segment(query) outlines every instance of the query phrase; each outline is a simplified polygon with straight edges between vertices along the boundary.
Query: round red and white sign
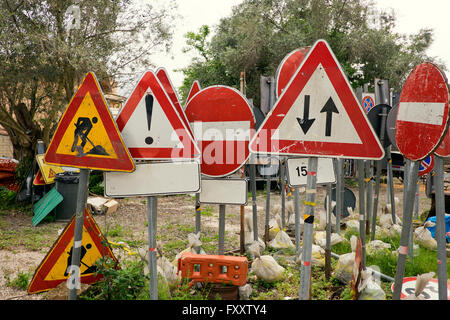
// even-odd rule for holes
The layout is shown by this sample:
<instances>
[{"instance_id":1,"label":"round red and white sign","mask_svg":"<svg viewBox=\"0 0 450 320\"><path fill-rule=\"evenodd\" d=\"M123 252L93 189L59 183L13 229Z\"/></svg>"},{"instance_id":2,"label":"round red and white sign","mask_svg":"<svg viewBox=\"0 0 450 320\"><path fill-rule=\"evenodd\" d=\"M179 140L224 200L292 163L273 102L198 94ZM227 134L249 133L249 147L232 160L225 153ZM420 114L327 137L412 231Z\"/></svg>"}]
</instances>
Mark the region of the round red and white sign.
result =
<instances>
[{"instance_id":1,"label":"round red and white sign","mask_svg":"<svg viewBox=\"0 0 450 320\"><path fill-rule=\"evenodd\" d=\"M189 100L185 110L186 115L193 131L195 138L202 154L201 169L201 173L208 176L217 177L221 177L229 175L236 171L245 163L249 156L248 144L254 133L255 125L254 115L247 100L240 92L233 88L225 86L211 86L198 92Z\"/></svg>"},{"instance_id":2,"label":"round red and white sign","mask_svg":"<svg viewBox=\"0 0 450 320\"><path fill-rule=\"evenodd\" d=\"M396 124L396 140L398 149L404 156L412 161L418 161L423 159L433 152L439 145L442 141L448 120L448 88L446 80L441 71L434 65L426 62L415 67L408 77L403 88L400 98Z\"/></svg>"},{"instance_id":3,"label":"round red and white sign","mask_svg":"<svg viewBox=\"0 0 450 320\"><path fill-rule=\"evenodd\" d=\"M425 287L420 296L427 300L439 300L438 281L439 280L432 278ZM401 299L403 299L410 295L415 293L415 288L417 277L407 277L403 279L401 295ZM448 300L450 300L450 283L447 286L447 292ZM394 282L391 286L392 293L394 290Z\"/></svg>"},{"instance_id":4,"label":"round red and white sign","mask_svg":"<svg viewBox=\"0 0 450 320\"><path fill-rule=\"evenodd\" d=\"M277 70L276 75L276 94L278 98L284 89L291 79L297 70L303 60L307 54L311 47L305 47L294 50L287 55L285 57L280 64Z\"/></svg>"},{"instance_id":5,"label":"round red and white sign","mask_svg":"<svg viewBox=\"0 0 450 320\"><path fill-rule=\"evenodd\" d=\"M448 157L450 156L450 130L447 130L447 132L444 137L442 141L438 147L435 151L435 154L438 156L443 158Z\"/></svg>"}]
</instances>

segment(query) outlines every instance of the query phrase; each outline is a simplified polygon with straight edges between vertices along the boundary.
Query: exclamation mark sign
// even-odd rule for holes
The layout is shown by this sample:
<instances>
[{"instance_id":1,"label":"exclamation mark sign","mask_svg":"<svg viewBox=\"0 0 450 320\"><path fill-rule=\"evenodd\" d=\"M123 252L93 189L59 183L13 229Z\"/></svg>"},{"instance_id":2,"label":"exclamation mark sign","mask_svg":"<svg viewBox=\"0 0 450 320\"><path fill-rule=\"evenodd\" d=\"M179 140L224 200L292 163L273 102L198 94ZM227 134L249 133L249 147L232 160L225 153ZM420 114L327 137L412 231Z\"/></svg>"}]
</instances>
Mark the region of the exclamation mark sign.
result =
<instances>
[{"instance_id":1,"label":"exclamation mark sign","mask_svg":"<svg viewBox=\"0 0 450 320\"><path fill-rule=\"evenodd\" d=\"M151 127L152 116L153 106L153 101L154 99L152 95L148 94L145 98L146 111L147 117L148 130L150 131ZM153 143L153 138L149 136L145 138L145 143L149 145Z\"/></svg>"}]
</instances>

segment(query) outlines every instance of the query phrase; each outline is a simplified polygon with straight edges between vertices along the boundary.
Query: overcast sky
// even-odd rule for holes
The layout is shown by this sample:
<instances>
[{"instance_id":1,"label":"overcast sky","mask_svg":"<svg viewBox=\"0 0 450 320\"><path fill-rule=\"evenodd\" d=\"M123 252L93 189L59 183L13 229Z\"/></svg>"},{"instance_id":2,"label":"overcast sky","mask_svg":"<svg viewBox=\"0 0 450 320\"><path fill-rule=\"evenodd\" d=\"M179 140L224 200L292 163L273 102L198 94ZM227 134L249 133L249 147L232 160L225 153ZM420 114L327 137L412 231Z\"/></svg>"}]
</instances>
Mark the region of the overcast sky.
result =
<instances>
[{"instance_id":1,"label":"overcast sky","mask_svg":"<svg viewBox=\"0 0 450 320\"><path fill-rule=\"evenodd\" d=\"M426 53L431 56L436 56L444 63L450 71L450 44L448 43L450 39L450 0L374 0L378 8L391 8L395 11L397 20L396 31L403 34L410 34L418 32L422 28L430 28L434 29L434 42ZM189 31L198 31L199 27L205 24L212 27L218 24L220 18L229 16L233 6L242 2L242 0L178 0L178 10L181 17L174 29L175 30L172 54L154 57L154 61L160 66L166 68L173 84L177 88L182 84L183 76L181 72L175 72L174 69L178 69L186 66L191 62L192 54L182 52L182 48L186 45L184 35ZM450 74L449 71L447 71L447 78Z\"/></svg>"}]
</instances>

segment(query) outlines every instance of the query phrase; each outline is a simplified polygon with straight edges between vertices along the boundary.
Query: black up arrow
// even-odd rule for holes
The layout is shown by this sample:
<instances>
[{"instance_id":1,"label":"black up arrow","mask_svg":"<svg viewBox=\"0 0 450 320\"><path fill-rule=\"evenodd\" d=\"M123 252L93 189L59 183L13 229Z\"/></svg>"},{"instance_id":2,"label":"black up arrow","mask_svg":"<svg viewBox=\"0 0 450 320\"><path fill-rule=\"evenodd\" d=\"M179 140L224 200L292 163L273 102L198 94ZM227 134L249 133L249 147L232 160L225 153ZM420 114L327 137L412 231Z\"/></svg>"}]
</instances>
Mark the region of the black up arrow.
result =
<instances>
[{"instance_id":1,"label":"black up arrow","mask_svg":"<svg viewBox=\"0 0 450 320\"><path fill-rule=\"evenodd\" d=\"M326 112L326 121L325 136L331 136L332 114L333 112L335 113L339 113L336 107L334 102L331 97L330 97L320 112Z\"/></svg>"},{"instance_id":2,"label":"black up arrow","mask_svg":"<svg viewBox=\"0 0 450 320\"><path fill-rule=\"evenodd\" d=\"M297 120L304 133L305 134L306 134L311 126L315 120L316 119L309 119L310 95L305 95L304 110L304 112L303 119L297 117Z\"/></svg>"}]
</instances>

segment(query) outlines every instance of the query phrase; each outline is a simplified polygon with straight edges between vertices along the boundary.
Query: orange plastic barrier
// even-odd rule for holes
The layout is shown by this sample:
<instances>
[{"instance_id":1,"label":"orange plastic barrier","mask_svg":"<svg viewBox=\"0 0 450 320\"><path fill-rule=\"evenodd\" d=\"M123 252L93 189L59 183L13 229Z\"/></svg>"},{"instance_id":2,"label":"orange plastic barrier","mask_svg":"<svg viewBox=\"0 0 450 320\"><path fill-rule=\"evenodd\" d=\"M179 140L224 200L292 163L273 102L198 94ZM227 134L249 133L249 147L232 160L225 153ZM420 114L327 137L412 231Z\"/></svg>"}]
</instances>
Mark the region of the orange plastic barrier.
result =
<instances>
[{"instance_id":1,"label":"orange plastic barrier","mask_svg":"<svg viewBox=\"0 0 450 320\"><path fill-rule=\"evenodd\" d=\"M225 283L237 286L246 285L248 268L248 261L246 257L241 257L218 255L204 255L187 252L182 254L178 261L178 273L182 272L180 277L192 279L188 286L191 287L196 282Z\"/></svg>"}]
</instances>

